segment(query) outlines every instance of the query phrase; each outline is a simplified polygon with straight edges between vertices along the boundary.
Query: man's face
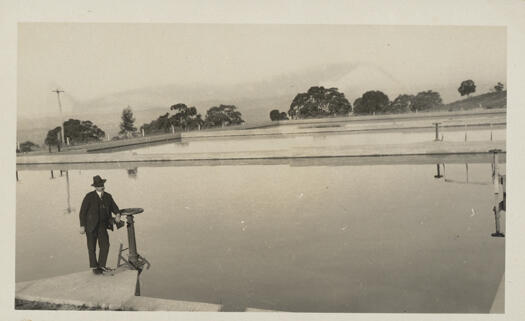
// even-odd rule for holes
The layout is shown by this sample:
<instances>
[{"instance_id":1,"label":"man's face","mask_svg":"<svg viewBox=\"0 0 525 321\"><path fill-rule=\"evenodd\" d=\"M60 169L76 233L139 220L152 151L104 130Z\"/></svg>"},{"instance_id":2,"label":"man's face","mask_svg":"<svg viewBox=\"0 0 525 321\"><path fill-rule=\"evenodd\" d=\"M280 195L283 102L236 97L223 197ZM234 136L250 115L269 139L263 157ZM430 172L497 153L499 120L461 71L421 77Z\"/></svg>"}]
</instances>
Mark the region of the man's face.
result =
<instances>
[{"instance_id":1,"label":"man's face","mask_svg":"<svg viewBox=\"0 0 525 321\"><path fill-rule=\"evenodd\" d=\"M99 186L101 187L95 187L96 191L99 192L103 192L104 190L104 186Z\"/></svg>"}]
</instances>

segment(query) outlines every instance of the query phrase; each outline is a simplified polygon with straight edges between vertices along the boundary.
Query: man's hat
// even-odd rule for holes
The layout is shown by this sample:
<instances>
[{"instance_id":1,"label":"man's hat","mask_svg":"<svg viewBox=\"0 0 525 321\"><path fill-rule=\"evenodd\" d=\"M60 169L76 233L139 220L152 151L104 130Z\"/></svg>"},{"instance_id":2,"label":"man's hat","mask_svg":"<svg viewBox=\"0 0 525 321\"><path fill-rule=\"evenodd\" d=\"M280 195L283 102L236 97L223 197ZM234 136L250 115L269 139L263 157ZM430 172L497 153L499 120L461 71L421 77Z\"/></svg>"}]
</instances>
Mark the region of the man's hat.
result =
<instances>
[{"instance_id":1,"label":"man's hat","mask_svg":"<svg viewBox=\"0 0 525 321\"><path fill-rule=\"evenodd\" d=\"M93 184L90 186L97 187L102 187L106 181L106 179L102 179L99 175L93 177Z\"/></svg>"}]
</instances>

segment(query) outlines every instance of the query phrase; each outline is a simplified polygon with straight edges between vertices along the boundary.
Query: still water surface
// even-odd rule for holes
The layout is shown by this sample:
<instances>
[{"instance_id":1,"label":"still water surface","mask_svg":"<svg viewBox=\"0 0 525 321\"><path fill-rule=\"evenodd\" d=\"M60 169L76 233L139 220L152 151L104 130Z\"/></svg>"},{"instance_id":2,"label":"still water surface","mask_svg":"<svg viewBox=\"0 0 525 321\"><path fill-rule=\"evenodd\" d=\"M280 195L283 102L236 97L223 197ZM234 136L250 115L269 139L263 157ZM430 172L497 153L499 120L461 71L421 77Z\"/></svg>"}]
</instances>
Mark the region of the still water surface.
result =
<instances>
[{"instance_id":1,"label":"still water surface","mask_svg":"<svg viewBox=\"0 0 525 321\"><path fill-rule=\"evenodd\" d=\"M479 184L461 184L467 180L466 164L446 164L444 178L436 179L436 165L400 165L318 166L314 163L309 166L263 165L158 167L139 167L135 172L124 169L90 170L68 170L69 188L65 178L56 171L52 180L49 171L22 171L17 185L16 282L87 270L88 262L85 237L78 233L78 212L83 196L91 190L92 177L97 174L107 179L106 187L121 208L141 207L146 210L135 219L139 252L153 264L142 276L142 295L146 296L223 304L226 310L242 311L247 307L291 311L318 312L488 312L504 269L504 239L489 237L494 230L492 185L482 185L491 181L491 164L468 164L468 180ZM111 245L109 265L115 265L119 242L127 243L125 228L110 234Z\"/></svg>"}]
</instances>

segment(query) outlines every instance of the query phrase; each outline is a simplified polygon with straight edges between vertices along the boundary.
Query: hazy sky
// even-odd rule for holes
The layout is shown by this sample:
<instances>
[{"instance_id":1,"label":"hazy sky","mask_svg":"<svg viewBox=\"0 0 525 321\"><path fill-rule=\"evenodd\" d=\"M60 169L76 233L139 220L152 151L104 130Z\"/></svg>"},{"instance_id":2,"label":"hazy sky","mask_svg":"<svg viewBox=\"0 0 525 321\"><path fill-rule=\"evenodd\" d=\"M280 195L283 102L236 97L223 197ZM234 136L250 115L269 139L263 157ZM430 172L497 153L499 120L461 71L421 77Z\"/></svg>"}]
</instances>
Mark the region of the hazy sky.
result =
<instances>
[{"instance_id":1,"label":"hazy sky","mask_svg":"<svg viewBox=\"0 0 525 321\"><path fill-rule=\"evenodd\" d=\"M498 81L506 82L506 31L504 27L433 27L409 26L302 25L168 24L101 24L23 23L19 25L18 42L18 115L57 114L56 95L49 92L58 86L67 92L64 109L68 110L73 101L81 102L128 90L180 84L195 86L204 85L233 87L247 82L269 81L273 78L334 64L368 66L360 73L333 76L323 75L326 85L342 88L361 79L371 87L377 82L377 88L392 87L391 93L415 93L419 90L448 88L449 94L465 79L473 79L478 85L478 91L486 91ZM344 93L354 99L362 93Z\"/></svg>"}]
</instances>

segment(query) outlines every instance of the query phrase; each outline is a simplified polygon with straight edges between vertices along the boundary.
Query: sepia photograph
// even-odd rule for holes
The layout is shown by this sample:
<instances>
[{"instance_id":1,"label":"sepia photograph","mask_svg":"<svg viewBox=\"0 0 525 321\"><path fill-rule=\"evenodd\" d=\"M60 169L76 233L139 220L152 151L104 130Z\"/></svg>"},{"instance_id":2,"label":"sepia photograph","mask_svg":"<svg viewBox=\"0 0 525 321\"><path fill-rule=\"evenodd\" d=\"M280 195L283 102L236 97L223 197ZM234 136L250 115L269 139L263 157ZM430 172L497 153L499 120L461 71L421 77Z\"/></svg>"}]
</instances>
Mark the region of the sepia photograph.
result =
<instances>
[{"instance_id":1,"label":"sepia photograph","mask_svg":"<svg viewBox=\"0 0 525 321\"><path fill-rule=\"evenodd\" d=\"M424 6L385 5L383 13L372 13L382 1L368 5L336 1L325 8L292 1L270 2L266 5L226 0L222 7L199 4L156 4L143 12L129 5L131 19L120 19L117 5L83 4L61 8L55 16L38 2L18 6L19 15L1 27L12 34L9 63L4 73L11 83L12 108L4 111L5 139L2 162L7 216L3 238L6 313L16 320L31 321L57 316L61 319L154 320L163 316L189 319L367 319L442 318L519 319L520 260L520 182L524 135L520 133L523 76L517 63L524 24L514 23L511 6L480 4L477 17L467 19L466 4L425 11ZM516 1L513 7L525 10L525 2ZM422 14L404 18L412 9ZM370 15L355 19L363 11Z\"/></svg>"},{"instance_id":2,"label":"sepia photograph","mask_svg":"<svg viewBox=\"0 0 525 321\"><path fill-rule=\"evenodd\" d=\"M503 313L505 264L507 66L506 27L334 25L19 23L18 28L18 78L16 204L16 309L128 310L133 311L245 311L421 313Z\"/></svg>"}]
</instances>

